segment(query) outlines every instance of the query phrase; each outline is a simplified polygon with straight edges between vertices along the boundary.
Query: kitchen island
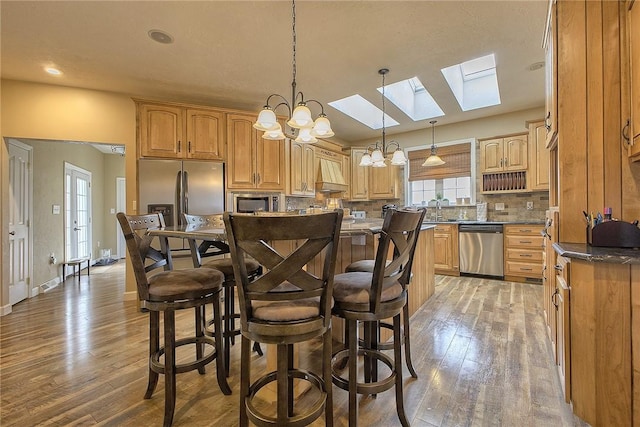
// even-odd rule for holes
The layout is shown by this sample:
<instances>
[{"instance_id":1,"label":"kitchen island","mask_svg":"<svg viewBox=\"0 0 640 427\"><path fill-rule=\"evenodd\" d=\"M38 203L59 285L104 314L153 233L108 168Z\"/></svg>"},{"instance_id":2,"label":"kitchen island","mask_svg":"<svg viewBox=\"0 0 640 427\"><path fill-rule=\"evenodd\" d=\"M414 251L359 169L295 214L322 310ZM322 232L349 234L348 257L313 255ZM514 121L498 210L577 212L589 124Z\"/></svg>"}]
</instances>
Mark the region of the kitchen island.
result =
<instances>
[{"instance_id":1,"label":"kitchen island","mask_svg":"<svg viewBox=\"0 0 640 427\"><path fill-rule=\"evenodd\" d=\"M559 345L556 354L559 359L557 363L567 402L571 402L574 413L593 426L623 426L640 425L640 250L619 248L595 247L585 244L559 242L552 245L559 256L555 268L557 274L556 292L561 294L551 298L560 314L557 341Z\"/></svg>"}]
</instances>

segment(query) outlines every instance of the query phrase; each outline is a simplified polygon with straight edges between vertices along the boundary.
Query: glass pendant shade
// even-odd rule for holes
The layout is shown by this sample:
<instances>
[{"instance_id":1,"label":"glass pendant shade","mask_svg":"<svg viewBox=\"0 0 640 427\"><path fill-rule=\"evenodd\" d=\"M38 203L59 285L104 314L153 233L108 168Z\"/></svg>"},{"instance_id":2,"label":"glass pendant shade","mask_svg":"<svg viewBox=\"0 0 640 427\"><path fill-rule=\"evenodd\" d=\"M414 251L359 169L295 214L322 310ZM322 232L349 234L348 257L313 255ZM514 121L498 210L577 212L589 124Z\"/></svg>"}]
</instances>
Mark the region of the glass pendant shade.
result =
<instances>
[{"instance_id":1,"label":"glass pendant shade","mask_svg":"<svg viewBox=\"0 0 640 427\"><path fill-rule=\"evenodd\" d=\"M281 140L285 139L285 136L279 123L276 123L273 129L266 130L263 135L262 137L263 139L272 140Z\"/></svg>"},{"instance_id":2,"label":"glass pendant shade","mask_svg":"<svg viewBox=\"0 0 640 427\"><path fill-rule=\"evenodd\" d=\"M431 155L426 159L422 165L423 166L437 166L445 164L445 162L436 154L435 147L432 147L431 151Z\"/></svg>"},{"instance_id":3,"label":"glass pendant shade","mask_svg":"<svg viewBox=\"0 0 640 427\"><path fill-rule=\"evenodd\" d=\"M373 162L371 158L371 155L367 153L365 153L362 157L360 162L359 165L360 166L372 166L373 164Z\"/></svg>"},{"instance_id":4,"label":"glass pendant shade","mask_svg":"<svg viewBox=\"0 0 640 427\"><path fill-rule=\"evenodd\" d=\"M393 155L391 161L392 166L393 165L402 165L406 164L407 160L403 151L399 148L393 153Z\"/></svg>"},{"instance_id":5,"label":"glass pendant shade","mask_svg":"<svg viewBox=\"0 0 640 427\"><path fill-rule=\"evenodd\" d=\"M291 118L288 122L289 126L295 129L299 129L313 126L313 120L309 108L303 104L299 104L294 110Z\"/></svg>"},{"instance_id":6,"label":"glass pendant shade","mask_svg":"<svg viewBox=\"0 0 640 427\"><path fill-rule=\"evenodd\" d=\"M329 120L323 115L322 115L316 119L315 124L310 134L317 137L323 137L327 138L335 135L331 128Z\"/></svg>"},{"instance_id":7,"label":"glass pendant shade","mask_svg":"<svg viewBox=\"0 0 640 427\"><path fill-rule=\"evenodd\" d=\"M376 162L384 162L384 155L380 149L378 148L377 148L372 152L371 157L372 161L375 165Z\"/></svg>"},{"instance_id":8,"label":"glass pendant shade","mask_svg":"<svg viewBox=\"0 0 640 427\"><path fill-rule=\"evenodd\" d=\"M303 128L299 130L298 136L295 139L296 142L301 143L313 143L317 142L317 139L312 135L311 134L311 128L306 127L308 128Z\"/></svg>"},{"instance_id":9,"label":"glass pendant shade","mask_svg":"<svg viewBox=\"0 0 640 427\"><path fill-rule=\"evenodd\" d=\"M271 130L275 129L275 125L278 124L278 128L280 126L277 122L276 116L273 110L269 107L265 107L259 114L256 123L252 126L256 129L263 131Z\"/></svg>"},{"instance_id":10,"label":"glass pendant shade","mask_svg":"<svg viewBox=\"0 0 640 427\"><path fill-rule=\"evenodd\" d=\"M378 168L387 167L386 161L382 160L381 161L373 162L372 167Z\"/></svg>"}]
</instances>

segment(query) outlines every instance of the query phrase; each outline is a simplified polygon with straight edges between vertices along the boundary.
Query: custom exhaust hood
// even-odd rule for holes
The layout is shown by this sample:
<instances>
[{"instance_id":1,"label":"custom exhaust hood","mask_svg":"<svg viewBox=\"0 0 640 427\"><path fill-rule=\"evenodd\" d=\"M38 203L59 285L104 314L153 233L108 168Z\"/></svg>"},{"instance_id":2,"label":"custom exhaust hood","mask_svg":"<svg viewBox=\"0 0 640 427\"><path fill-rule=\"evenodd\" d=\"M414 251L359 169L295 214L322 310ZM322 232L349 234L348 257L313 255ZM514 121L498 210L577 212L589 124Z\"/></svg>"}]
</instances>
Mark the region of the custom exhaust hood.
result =
<instances>
[{"instance_id":1,"label":"custom exhaust hood","mask_svg":"<svg viewBox=\"0 0 640 427\"><path fill-rule=\"evenodd\" d=\"M318 171L318 175L316 178L316 191L321 192L344 192L348 190L348 186L341 171L341 164L335 161L323 158L320 158Z\"/></svg>"}]
</instances>

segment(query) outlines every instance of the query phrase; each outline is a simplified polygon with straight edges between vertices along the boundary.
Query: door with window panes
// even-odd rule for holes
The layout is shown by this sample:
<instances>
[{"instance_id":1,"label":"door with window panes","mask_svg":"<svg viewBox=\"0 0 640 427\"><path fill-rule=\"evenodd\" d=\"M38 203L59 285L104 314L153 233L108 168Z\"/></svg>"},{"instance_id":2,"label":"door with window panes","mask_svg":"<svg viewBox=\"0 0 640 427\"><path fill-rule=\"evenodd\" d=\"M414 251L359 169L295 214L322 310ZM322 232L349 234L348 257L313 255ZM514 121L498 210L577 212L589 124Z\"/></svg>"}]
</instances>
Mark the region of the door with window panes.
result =
<instances>
[{"instance_id":1,"label":"door with window panes","mask_svg":"<svg viewBox=\"0 0 640 427\"><path fill-rule=\"evenodd\" d=\"M87 171L69 163L65 163L65 259L69 260L77 258L91 257L91 173Z\"/></svg>"}]
</instances>

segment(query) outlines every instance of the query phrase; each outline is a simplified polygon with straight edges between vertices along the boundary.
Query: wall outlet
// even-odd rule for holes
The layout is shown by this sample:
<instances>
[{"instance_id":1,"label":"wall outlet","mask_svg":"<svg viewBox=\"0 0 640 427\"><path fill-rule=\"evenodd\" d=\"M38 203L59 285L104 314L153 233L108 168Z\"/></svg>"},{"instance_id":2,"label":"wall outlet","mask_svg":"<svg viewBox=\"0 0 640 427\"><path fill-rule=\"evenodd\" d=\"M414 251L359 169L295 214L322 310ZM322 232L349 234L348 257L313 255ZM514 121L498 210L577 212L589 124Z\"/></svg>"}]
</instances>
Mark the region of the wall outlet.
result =
<instances>
[{"instance_id":1,"label":"wall outlet","mask_svg":"<svg viewBox=\"0 0 640 427\"><path fill-rule=\"evenodd\" d=\"M528 201L526 204L526 209L528 210L532 210L533 208L533 203L532 201Z\"/></svg>"},{"instance_id":2,"label":"wall outlet","mask_svg":"<svg viewBox=\"0 0 640 427\"><path fill-rule=\"evenodd\" d=\"M498 211L503 211L505 208L505 204L503 203L495 203L495 210Z\"/></svg>"}]
</instances>

